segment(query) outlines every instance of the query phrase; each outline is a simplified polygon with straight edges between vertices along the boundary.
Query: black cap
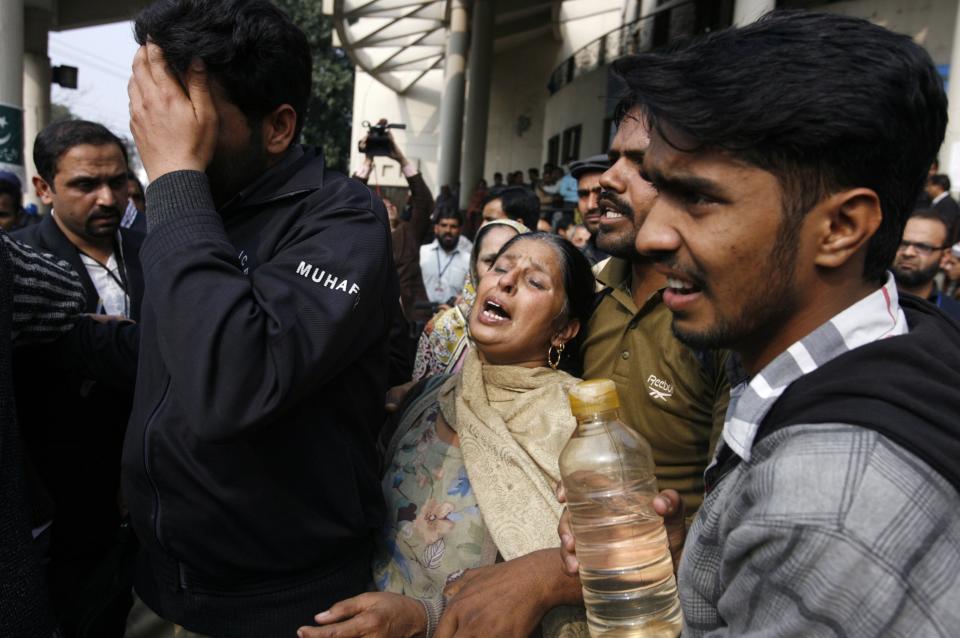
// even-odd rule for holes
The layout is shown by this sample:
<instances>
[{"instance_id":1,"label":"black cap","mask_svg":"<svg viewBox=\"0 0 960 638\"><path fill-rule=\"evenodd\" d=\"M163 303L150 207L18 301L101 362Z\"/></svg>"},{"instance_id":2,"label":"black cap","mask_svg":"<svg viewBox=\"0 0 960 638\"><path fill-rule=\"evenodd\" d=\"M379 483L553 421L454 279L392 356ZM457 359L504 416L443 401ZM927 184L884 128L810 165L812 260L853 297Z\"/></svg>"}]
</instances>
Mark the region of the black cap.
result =
<instances>
[{"instance_id":1,"label":"black cap","mask_svg":"<svg viewBox=\"0 0 960 638\"><path fill-rule=\"evenodd\" d=\"M22 190L22 184L19 178L15 173L8 171L0 170L0 181L7 182L15 186L18 190Z\"/></svg>"},{"instance_id":2,"label":"black cap","mask_svg":"<svg viewBox=\"0 0 960 638\"><path fill-rule=\"evenodd\" d=\"M574 178L579 179L583 174L594 172L606 172L610 167L610 162L606 154L598 154L582 160L575 161L570 164L570 173Z\"/></svg>"}]
</instances>

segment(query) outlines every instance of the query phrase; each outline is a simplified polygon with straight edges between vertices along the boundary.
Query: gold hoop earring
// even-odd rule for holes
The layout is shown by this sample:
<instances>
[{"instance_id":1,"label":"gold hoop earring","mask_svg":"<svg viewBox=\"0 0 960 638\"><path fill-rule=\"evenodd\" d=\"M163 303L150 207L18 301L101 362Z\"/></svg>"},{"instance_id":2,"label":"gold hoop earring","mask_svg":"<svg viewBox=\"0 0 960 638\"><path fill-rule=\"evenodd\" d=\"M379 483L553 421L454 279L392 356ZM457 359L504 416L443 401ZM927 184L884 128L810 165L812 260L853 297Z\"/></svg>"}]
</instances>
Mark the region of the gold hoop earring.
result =
<instances>
[{"instance_id":1,"label":"gold hoop earring","mask_svg":"<svg viewBox=\"0 0 960 638\"><path fill-rule=\"evenodd\" d=\"M548 350L548 359L547 357L548 364L552 369L557 370L566 344L562 343L558 347L551 344ZM555 352L555 358L553 357Z\"/></svg>"}]
</instances>

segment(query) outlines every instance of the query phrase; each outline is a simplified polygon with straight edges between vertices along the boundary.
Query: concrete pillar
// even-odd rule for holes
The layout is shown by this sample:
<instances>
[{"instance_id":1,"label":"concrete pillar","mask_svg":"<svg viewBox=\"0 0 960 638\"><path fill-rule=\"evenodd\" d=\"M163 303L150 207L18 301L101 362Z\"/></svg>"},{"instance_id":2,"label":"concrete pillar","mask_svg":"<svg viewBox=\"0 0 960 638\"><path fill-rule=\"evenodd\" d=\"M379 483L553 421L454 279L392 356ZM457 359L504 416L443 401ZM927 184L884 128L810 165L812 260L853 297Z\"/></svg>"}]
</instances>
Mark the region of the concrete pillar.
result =
<instances>
[{"instance_id":1,"label":"concrete pillar","mask_svg":"<svg viewBox=\"0 0 960 638\"><path fill-rule=\"evenodd\" d=\"M474 0L472 7L471 28L466 111L466 128L462 154L463 160L461 173L460 204L461 210L467 207L474 185L483 177L484 172L493 54L494 26L494 11L493 0Z\"/></svg>"},{"instance_id":2,"label":"concrete pillar","mask_svg":"<svg viewBox=\"0 0 960 638\"><path fill-rule=\"evenodd\" d=\"M950 60L948 83L948 121L945 139L940 151L940 171L947 174L951 181L951 189L955 194L960 188L960 8L957 8L954 29L952 50Z\"/></svg>"},{"instance_id":3,"label":"concrete pillar","mask_svg":"<svg viewBox=\"0 0 960 638\"><path fill-rule=\"evenodd\" d=\"M48 36L53 14L49 12L34 8L27 8L25 14L25 47L23 67L24 143L24 160L26 177L28 185L37 173L32 159L34 141L37 134L50 122L51 102L51 78L50 61L48 55ZM31 202L37 205L41 212L45 212L45 206L40 202L31 186L27 186L27 192L23 203Z\"/></svg>"},{"instance_id":4,"label":"concrete pillar","mask_svg":"<svg viewBox=\"0 0 960 638\"><path fill-rule=\"evenodd\" d=\"M23 152L23 123L22 116L23 94L24 9L23 0L1 0L0 5L0 170L7 170L17 173L21 179L25 180Z\"/></svg>"},{"instance_id":5,"label":"concrete pillar","mask_svg":"<svg viewBox=\"0 0 960 638\"><path fill-rule=\"evenodd\" d=\"M450 23L445 57L444 84L440 116L440 145L438 175L438 186L448 185L452 187L459 180L464 112L465 72L465 60L467 52L468 18L465 0L450 0ZM462 189L468 187L463 184Z\"/></svg>"},{"instance_id":6,"label":"concrete pillar","mask_svg":"<svg viewBox=\"0 0 960 638\"><path fill-rule=\"evenodd\" d=\"M734 26L742 26L754 22L758 18L768 12L776 9L776 0L736 0L733 13L733 22Z\"/></svg>"}]
</instances>

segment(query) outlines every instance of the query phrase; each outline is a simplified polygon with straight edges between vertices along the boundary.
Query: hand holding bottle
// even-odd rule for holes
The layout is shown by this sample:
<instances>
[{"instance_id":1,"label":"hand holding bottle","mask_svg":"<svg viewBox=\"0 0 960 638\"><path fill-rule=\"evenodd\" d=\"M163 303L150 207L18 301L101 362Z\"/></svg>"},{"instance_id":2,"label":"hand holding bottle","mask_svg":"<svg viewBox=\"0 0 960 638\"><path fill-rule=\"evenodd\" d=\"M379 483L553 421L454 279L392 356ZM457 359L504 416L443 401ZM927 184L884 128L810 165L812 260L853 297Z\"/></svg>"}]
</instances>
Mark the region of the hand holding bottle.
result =
<instances>
[{"instance_id":1,"label":"hand holding bottle","mask_svg":"<svg viewBox=\"0 0 960 638\"><path fill-rule=\"evenodd\" d=\"M684 505L677 491L670 489L660 491L653 501L653 508L664 520L675 572L679 563L684 545L686 533L685 510ZM579 563L576 556L575 537L570 522L570 512L565 508L559 522L558 533L561 542L560 555L564 573L571 576L576 576L579 572ZM566 495L562 483L557 487L557 497L559 502L566 503Z\"/></svg>"}]
</instances>

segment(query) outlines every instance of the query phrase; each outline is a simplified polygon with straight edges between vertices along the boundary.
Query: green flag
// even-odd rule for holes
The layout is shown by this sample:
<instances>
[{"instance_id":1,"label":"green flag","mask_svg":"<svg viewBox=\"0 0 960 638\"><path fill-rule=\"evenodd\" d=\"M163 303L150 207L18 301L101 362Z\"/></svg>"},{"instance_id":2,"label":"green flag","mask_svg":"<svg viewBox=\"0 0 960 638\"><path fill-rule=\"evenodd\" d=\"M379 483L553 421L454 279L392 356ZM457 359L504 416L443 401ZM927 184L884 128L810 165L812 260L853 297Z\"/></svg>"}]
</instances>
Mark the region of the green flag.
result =
<instances>
[{"instance_id":1,"label":"green flag","mask_svg":"<svg viewBox=\"0 0 960 638\"><path fill-rule=\"evenodd\" d=\"M23 112L21 108L0 103L0 163L20 168L24 167L23 152Z\"/></svg>"}]
</instances>

